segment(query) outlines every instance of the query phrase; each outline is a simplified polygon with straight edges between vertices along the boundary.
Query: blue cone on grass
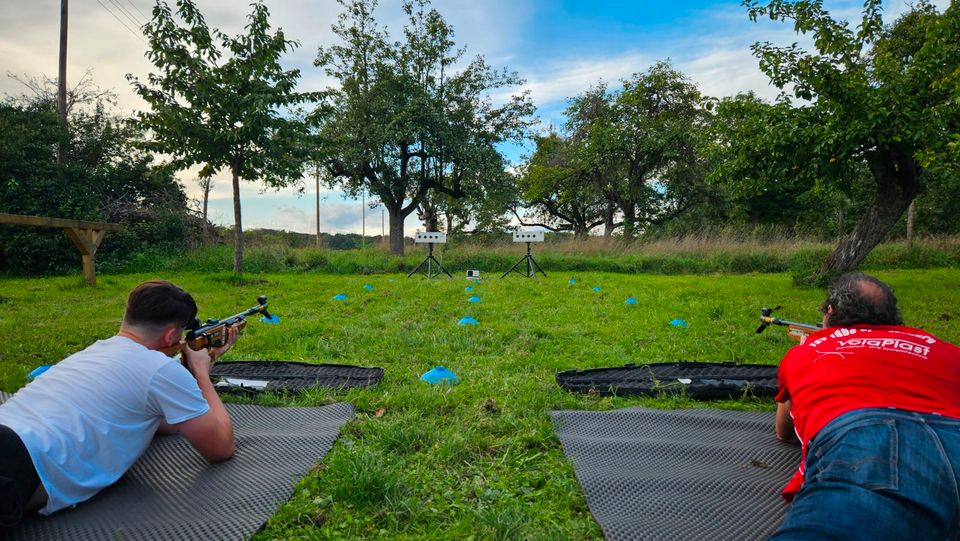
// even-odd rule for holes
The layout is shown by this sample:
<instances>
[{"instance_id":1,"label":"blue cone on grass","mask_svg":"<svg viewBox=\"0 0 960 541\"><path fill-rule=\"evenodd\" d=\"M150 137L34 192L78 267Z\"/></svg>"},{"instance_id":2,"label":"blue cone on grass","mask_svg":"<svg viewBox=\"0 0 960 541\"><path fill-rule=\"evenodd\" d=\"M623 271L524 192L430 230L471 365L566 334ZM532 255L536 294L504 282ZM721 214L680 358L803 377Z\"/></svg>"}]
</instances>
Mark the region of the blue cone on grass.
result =
<instances>
[{"instance_id":1,"label":"blue cone on grass","mask_svg":"<svg viewBox=\"0 0 960 541\"><path fill-rule=\"evenodd\" d=\"M633 305L637 304L638 300L631 296L626 299L625 304L629 305Z\"/></svg>"},{"instance_id":2,"label":"blue cone on grass","mask_svg":"<svg viewBox=\"0 0 960 541\"><path fill-rule=\"evenodd\" d=\"M591 289L596 292L598 292L602 291L602 288L599 286L593 286Z\"/></svg>"},{"instance_id":3,"label":"blue cone on grass","mask_svg":"<svg viewBox=\"0 0 960 541\"><path fill-rule=\"evenodd\" d=\"M477 303L481 302L481 299L477 296L471 296L468 300L468 302L473 303Z\"/></svg>"},{"instance_id":4,"label":"blue cone on grass","mask_svg":"<svg viewBox=\"0 0 960 541\"><path fill-rule=\"evenodd\" d=\"M459 320L458 325L464 326L465 325L478 325L478 321L475 318L467 316Z\"/></svg>"},{"instance_id":5,"label":"blue cone on grass","mask_svg":"<svg viewBox=\"0 0 960 541\"><path fill-rule=\"evenodd\" d=\"M365 284L362 286L364 290L370 291L374 289L374 287L370 284Z\"/></svg>"},{"instance_id":6,"label":"blue cone on grass","mask_svg":"<svg viewBox=\"0 0 960 541\"><path fill-rule=\"evenodd\" d=\"M334 300L343 301L348 299L348 297L344 294L341 293L334 296Z\"/></svg>"},{"instance_id":7,"label":"blue cone on grass","mask_svg":"<svg viewBox=\"0 0 960 541\"><path fill-rule=\"evenodd\" d=\"M459 381L459 378L451 371L442 366L436 366L420 376L420 379L430 384L447 383L455 383Z\"/></svg>"},{"instance_id":8,"label":"blue cone on grass","mask_svg":"<svg viewBox=\"0 0 960 541\"><path fill-rule=\"evenodd\" d=\"M469 285L464 288L464 291L468 292L473 291L474 287L471 285Z\"/></svg>"},{"instance_id":9,"label":"blue cone on grass","mask_svg":"<svg viewBox=\"0 0 960 541\"><path fill-rule=\"evenodd\" d=\"M671 326L684 328L688 328L689 324L684 320L679 318L673 320L669 323Z\"/></svg>"},{"instance_id":10,"label":"blue cone on grass","mask_svg":"<svg viewBox=\"0 0 960 541\"><path fill-rule=\"evenodd\" d=\"M261 318L261 322L272 324L277 324L281 321L279 316L275 314L271 314L269 318L265 316Z\"/></svg>"}]
</instances>

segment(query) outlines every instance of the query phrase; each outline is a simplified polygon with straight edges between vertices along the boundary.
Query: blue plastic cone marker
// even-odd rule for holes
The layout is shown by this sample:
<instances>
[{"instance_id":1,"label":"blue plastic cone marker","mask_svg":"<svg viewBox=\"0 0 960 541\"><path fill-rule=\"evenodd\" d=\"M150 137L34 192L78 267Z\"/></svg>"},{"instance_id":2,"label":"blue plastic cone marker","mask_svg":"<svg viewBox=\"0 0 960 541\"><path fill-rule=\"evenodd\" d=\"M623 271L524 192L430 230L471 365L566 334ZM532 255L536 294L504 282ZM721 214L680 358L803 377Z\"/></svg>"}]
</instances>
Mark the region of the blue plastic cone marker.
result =
<instances>
[{"instance_id":1,"label":"blue plastic cone marker","mask_svg":"<svg viewBox=\"0 0 960 541\"><path fill-rule=\"evenodd\" d=\"M396 282L396 279L392 278L388 280L391 284L392 283Z\"/></svg>"},{"instance_id":2,"label":"blue plastic cone marker","mask_svg":"<svg viewBox=\"0 0 960 541\"><path fill-rule=\"evenodd\" d=\"M569 284L574 284L576 283L576 279L572 278L571 277L568 281Z\"/></svg>"},{"instance_id":3,"label":"blue plastic cone marker","mask_svg":"<svg viewBox=\"0 0 960 541\"><path fill-rule=\"evenodd\" d=\"M458 325L476 325L479 323L478 322L475 318L467 316L458 321Z\"/></svg>"},{"instance_id":4,"label":"blue plastic cone marker","mask_svg":"<svg viewBox=\"0 0 960 541\"><path fill-rule=\"evenodd\" d=\"M468 299L468 302L474 303L478 303L482 301L481 300L478 296L473 296Z\"/></svg>"},{"instance_id":5,"label":"blue plastic cone marker","mask_svg":"<svg viewBox=\"0 0 960 541\"><path fill-rule=\"evenodd\" d=\"M333 297L336 300L340 301L347 300L348 298L346 295L341 293L342 294L338 294Z\"/></svg>"},{"instance_id":6,"label":"blue plastic cone marker","mask_svg":"<svg viewBox=\"0 0 960 541\"><path fill-rule=\"evenodd\" d=\"M602 291L602 288L599 286L593 286L591 289L596 292L598 292Z\"/></svg>"},{"instance_id":7,"label":"blue plastic cone marker","mask_svg":"<svg viewBox=\"0 0 960 541\"><path fill-rule=\"evenodd\" d=\"M468 292L473 291L474 287L472 286L466 286L464 290Z\"/></svg>"},{"instance_id":8,"label":"blue plastic cone marker","mask_svg":"<svg viewBox=\"0 0 960 541\"><path fill-rule=\"evenodd\" d=\"M281 321L279 316L275 314L271 314L269 318L265 316L261 318L261 322L272 324L277 324Z\"/></svg>"},{"instance_id":9,"label":"blue plastic cone marker","mask_svg":"<svg viewBox=\"0 0 960 541\"><path fill-rule=\"evenodd\" d=\"M446 382L451 383L455 383L459 381L459 378L451 371L442 366L436 366L427 372L421 375L420 379L431 384L444 383Z\"/></svg>"},{"instance_id":10,"label":"blue plastic cone marker","mask_svg":"<svg viewBox=\"0 0 960 541\"><path fill-rule=\"evenodd\" d=\"M670 325L676 327L688 328L689 324L685 321L682 319L677 318L671 321L670 320Z\"/></svg>"},{"instance_id":11,"label":"blue plastic cone marker","mask_svg":"<svg viewBox=\"0 0 960 541\"><path fill-rule=\"evenodd\" d=\"M39 376L48 370L53 366L51 365L40 365L33 370L27 374L27 381L32 380Z\"/></svg>"},{"instance_id":12,"label":"blue plastic cone marker","mask_svg":"<svg viewBox=\"0 0 960 541\"><path fill-rule=\"evenodd\" d=\"M363 289L370 291L374 289L374 287L370 284L365 284L361 287L363 287Z\"/></svg>"},{"instance_id":13,"label":"blue plastic cone marker","mask_svg":"<svg viewBox=\"0 0 960 541\"><path fill-rule=\"evenodd\" d=\"M630 305L632 305L637 304L637 300L633 297L631 296L626 299L625 304Z\"/></svg>"}]
</instances>

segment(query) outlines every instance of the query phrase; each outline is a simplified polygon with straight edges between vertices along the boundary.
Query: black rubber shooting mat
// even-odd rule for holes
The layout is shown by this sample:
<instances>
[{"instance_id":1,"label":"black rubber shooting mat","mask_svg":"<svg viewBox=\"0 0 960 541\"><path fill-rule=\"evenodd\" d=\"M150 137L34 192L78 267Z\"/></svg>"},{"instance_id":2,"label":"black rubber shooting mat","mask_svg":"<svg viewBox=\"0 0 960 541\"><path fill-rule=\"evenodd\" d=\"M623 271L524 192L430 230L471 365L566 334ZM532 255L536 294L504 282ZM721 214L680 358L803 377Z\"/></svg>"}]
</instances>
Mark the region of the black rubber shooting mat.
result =
<instances>
[{"instance_id":1,"label":"black rubber shooting mat","mask_svg":"<svg viewBox=\"0 0 960 541\"><path fill-rule=\"evenodd\" d=\"M556 381L562 388L574 392L624 396L631 395L656 395L661 393L674 394L683 392L692 398L707 399L740 398L746 394L761 397L774 397L777 393L777 365L695 362L681 361L672 363L657 363L645 365L628 364L622 367L562 371L556 375Z\"/></svg>"},{"instance_id":2,"label":"black rubber shooting mat","mask_svg":"<svg viewBox=\"0 0 960 541\"><path fill-rule=\"evenodd\" d=\"M562 443L565 455L573 462L575 475L584 492L590 510L609 540L735 540L768 538L780 524L787 506L779 494L800 461L800 447L780 442L774 437L774 413L741 412L714 410L657 410L641 408L630 408L612 411L551 411L556 434Z\"/></svg>"},{"instance_id":3,"label":"black rubber shooting mat","mask_svg":"<svg viewBox=\"0 0 960 541\"><path fill-rule=\"evenodd\" d=\"M288 361L258 361L217 362L211 371L217 390L224 391L259 392L266 391L283 391L296 392L313 387L320 387L332 389L360 388L371 387L378 384L384 373L383 368L332 364L316 364Z\"/></svg>"},{"instance_id":4,"label":"black rubber shooting mat","mask_svg":"<svg viewBox=\"0 0 960 541\"><path fill-rule=\"evenodd\" d=\"M354 406L348 403L337 403L328 406L274 408L250 405L226 404L233 421L237 444L236 456L227 461L211 465L178 436L159 436L125 476L90 500L47 517L30 518L12 533L9 540L131 541L138 540L241 540L252 536L292 493L296 482L329 451L338 435L341 426L353 416ZM10 396L0 392L0 403Z\"/></svg>"}]
</instances>

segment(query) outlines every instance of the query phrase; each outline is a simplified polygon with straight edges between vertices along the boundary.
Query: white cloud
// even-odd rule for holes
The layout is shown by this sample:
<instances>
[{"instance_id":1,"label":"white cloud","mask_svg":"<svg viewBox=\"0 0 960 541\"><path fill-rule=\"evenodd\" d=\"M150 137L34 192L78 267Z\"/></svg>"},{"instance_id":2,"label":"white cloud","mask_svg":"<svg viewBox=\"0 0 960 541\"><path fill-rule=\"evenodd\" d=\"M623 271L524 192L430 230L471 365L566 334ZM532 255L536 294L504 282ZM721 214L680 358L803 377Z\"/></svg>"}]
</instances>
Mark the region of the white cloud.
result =
<instances>
[{"instance_id":1,"label":"white cloud","mask_svg":"<svg viewBox=\"0 0 960 541\"><path fill-rule=\"evenodd\" d=\"M636 72L645 70L656 58L637 52L630 52L610 57L595 57L591 58L575 57L562 60L549 62L543 67L528 67L524 72L528 82L522 89L530 90L533 101L539 105L564 101L581 93L601 81L615 84L620 79L625 78Z\"/></svg>"},{"instance_id":2,"label":"white cloud","mask_svg":"<svg viewBox=\"0 0 960 541\"><path fill-rule=\"evenodd\" d=\"M757 68L757 60L746 48L735 48L714 50L690 60L678 63L676 67L697 83L703 95L718 97L731 96L741 92L751 90L761 97L772 101L779 93L779 89L769 83L769 79Z\"/></svg>"}]
</instances>

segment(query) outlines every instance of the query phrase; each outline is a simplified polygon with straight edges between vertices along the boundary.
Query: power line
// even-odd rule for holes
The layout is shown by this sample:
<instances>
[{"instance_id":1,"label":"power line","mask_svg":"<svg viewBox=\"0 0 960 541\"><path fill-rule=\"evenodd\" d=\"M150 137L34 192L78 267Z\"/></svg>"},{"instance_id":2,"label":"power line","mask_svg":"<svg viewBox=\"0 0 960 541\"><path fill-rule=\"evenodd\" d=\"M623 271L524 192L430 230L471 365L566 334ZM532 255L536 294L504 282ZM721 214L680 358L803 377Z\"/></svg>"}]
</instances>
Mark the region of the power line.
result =
<instances>
[{"instance_id":1,"label":"power line","mask_svg":"<svg viewBox=\"0 0 960 541\"><path fill-rule=\"evenodd\" d=\"M100 0L97 0L98 4L99 4L109 13L125 28L145 45L149 46L145 40L141 36L141 35L132 30L129 26L112 11Z\"/></svg>"},{"instance_id":2,"label":"power line","mask_svg":"<svg viewBox=\"0 0 960 541\"><path fill-rule=\"evenodd\" d=\"M115 6L121 14L125 16L128 20L134 24L134 27L138 29L144 25L144 23L137 19L121 4L116 0L109 0L111 4Z\"/></svg>"},{"instance_id":3,"label":"power line","mask_svg":"<svg viewBox=\"0 0 960 541\"><path fill-rule=\"evenodd\" d=\"M149 21L151 18L146 15L130 0L126 0L128 4L130 4L145 20Z\"/></svg>"}]
</instances>

